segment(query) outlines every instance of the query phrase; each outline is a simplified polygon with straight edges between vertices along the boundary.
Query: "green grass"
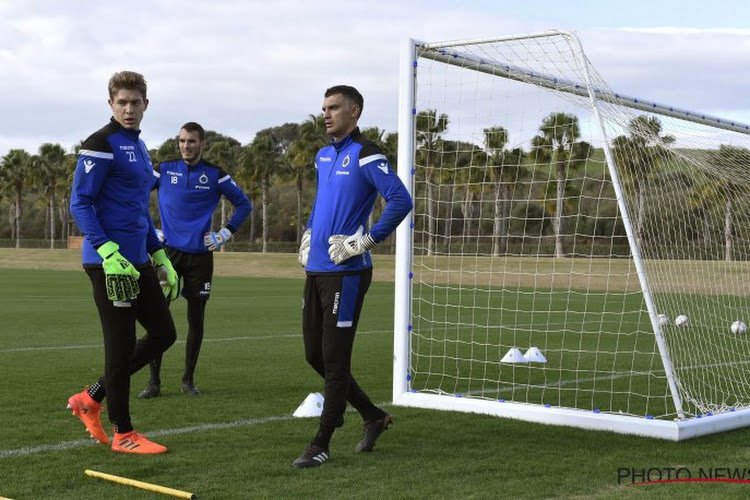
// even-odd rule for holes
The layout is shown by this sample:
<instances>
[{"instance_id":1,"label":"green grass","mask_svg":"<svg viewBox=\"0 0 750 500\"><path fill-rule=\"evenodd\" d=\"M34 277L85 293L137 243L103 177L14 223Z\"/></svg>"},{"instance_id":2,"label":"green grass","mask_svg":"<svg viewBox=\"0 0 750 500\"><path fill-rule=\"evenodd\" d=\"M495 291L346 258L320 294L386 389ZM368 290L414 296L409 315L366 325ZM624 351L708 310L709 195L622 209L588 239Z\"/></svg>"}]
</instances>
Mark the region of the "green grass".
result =
<instances>
[{"instance_id":1,"label":"green grass","mask_svg":"<svg viewBox=\"0 0 750 500\"><path fill-rule=\"evenodd\" d=\"M292 498L666 498L747 498L750 484L680 484L637 486L618 485L618 469L684 467L694 471L711 467L743 468L750 460L749 429L676 443L475 415L391 407L393 284L376 280L368 294L355 346L353 370L374 401L385 404L396 420L371 454L352 453L362 429L358 416L348 412L345 425L335 433L331 446L332 460L317 470L295 471L290 464L314 435L317 420L291 418L291 414L309 392L322 390L321 379L305 364L300 329L302 279L218 275L207 311L207 328L196 380L204 395L194 399L180 394L179 385L184 353L185 305L183 300L172 306L179 339L163 359L163 397L143 402L134 397L147 383L147 369L133 376L132 415L136 428L171 448L164 456L129 456L116 454L88 439L82 425L64 407L68 396L99 376L103 357L100 328L87 278L81 270L9 269L0 262L0 478L0 496L16 499L146 499L166 497L86 477L82 471L92 469L193 492L203 499Z\"/></svg>"}]
</instances>

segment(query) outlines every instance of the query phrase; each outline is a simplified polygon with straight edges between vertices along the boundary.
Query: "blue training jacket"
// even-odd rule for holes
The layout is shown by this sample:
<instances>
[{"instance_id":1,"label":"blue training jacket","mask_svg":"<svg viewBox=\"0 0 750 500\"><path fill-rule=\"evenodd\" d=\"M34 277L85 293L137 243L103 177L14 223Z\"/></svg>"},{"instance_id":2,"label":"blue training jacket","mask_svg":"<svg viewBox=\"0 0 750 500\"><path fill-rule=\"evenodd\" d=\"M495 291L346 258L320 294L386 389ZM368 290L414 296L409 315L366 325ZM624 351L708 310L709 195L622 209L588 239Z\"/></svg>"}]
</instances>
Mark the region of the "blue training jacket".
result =
<instances>
[{"instance_id":1,"label":"blue training jacket","mask_svg":"<svg viewBox=\"0 0 750 500\"><path fill-rule=\"evenodd\" d=\"M235 210L226 227L234 234L251 212L252 208L251 202L240 187L232 180L231 176L219 167L202 159L194 166L189 166L183 159L160 163L154 170L154 189L158 189L158 198L162 228L166 245L188 253L204 253L208 251L203 240L204 234L211 231L212 215L223 195L234 205Z\"/></svg>"},{"instance_id":2,"label":"blue training jacket","mask_svg":"<svg viewBox=\"0 0 750 500\"><path fill-rule=\"evenodd\" d=\"M412 209L412 200L406 188L391 167L387 159L378 146L362 136L358 128L339 142L334 142L318 151L315 162L317 177L317 192L307 227L311 229L311 244L306 270L308 274L351 272L373 267L369 252L347 260L338 265L334 264L328 255L329 237L336 234L353 235L361 225L367 233L368 219L379 193L386 202L386 207L378 220L368 232L376 242L381 242L393 231Z\"/></svg>"},{"instance_id":3,"label":"blue training jacket","mask_svg":"<svg viewBox=\"0 0 750 500\"><path fill-rule=\"evenodd\" d=\"M135 266L150 263L150 254L162 247L155 233L154 224L149 212L150 191L153 184L153 169L146 146L139 136L141 131L125 129L113 117L109 123L86 139L79 150L72 188L70 207L71 213L77 225L85 236L82 253L83 266L101 265L102 260L95 249L110 240L120 245L119 252Z\"/></svg>"}]
</instances>

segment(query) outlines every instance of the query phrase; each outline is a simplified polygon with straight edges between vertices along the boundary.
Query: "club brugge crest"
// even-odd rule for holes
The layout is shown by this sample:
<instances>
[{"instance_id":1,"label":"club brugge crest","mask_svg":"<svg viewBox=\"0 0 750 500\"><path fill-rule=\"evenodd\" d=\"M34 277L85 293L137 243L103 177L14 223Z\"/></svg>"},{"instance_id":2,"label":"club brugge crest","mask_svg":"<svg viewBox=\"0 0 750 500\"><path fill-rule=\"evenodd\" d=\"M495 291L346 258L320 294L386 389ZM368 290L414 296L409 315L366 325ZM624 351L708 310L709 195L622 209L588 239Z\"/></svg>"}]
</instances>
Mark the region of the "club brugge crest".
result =
<instances>
[{"instance_id":1,"label":"club brugge crest","mask_svg":"<svg viewBox=\"0 0 750 500\"><path fill-rule=\"evenodd\" d=\"M348 167L348 166L350 162L350 157L348 153L342 162L342 167L344 168Z\"/></svg>"},{"instance_id":2,"label":"club brugge crest","mask_svg":"<svg viewBox=\"0 0 750 500\"><path fill-rule=\"evenodd\" d=\"M204 173L203 172L199 178L199 182L202 184L206 184L208 182L208 178L206 174Z\"/></svg>"}]
</instances>

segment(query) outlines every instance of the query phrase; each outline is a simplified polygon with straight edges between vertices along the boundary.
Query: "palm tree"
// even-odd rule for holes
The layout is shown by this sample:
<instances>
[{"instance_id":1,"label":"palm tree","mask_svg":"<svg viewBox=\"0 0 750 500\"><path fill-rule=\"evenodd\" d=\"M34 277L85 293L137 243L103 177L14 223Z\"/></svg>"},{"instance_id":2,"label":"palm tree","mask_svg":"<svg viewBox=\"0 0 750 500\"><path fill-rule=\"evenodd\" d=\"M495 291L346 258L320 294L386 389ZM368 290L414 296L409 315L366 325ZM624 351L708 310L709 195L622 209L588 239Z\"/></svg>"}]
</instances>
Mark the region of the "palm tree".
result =
<instances>
[{"instance_id":1,"label":"palm tree","mask_svg":"<svg viewBox=\"0 0 750 500\"><path fill-rule=\"evenodd\" d=\"M560 112L553 112L543 120L539 130L541 134L533 137L531 142L532 150L538 160L547 161L554 167L556 173L555 204L552 224L555 237L555 257L560 258L565 256L563 240L565 232L564 224L565 194L567 186L567 174L570 167L579 165L588 157L590 146L582 142L578 142L580 135L580 126L576 116Z\"/></svg>"},{"instance_id":2,"label":"palm tree","mask_svg":"<svg viewBox=\"0 0 750 500\"><path fill-rule=\"evenodd\" d=\"M424 180L426 184L427 240L427 247L426 252L428 256L433 254L434 246L436 221L435 217L434 196L434 177L435 169L440 167L441 160L442 134L448 129L449 119L446 114L438 115L435 109L418 112L416 119L416 140L418 149L417 158L417 165L421 164L424 169Z\"/></svg>"},{"instance_id":3,"label":"palm tree","mask_svg":"<svg viewBox=\"0 0 750 500\"><path fill-rule=\"evenodd\" d=\"M71 231L74 227L70 213L70 204L71 188L77 162L77 156L82 144L79 143L73 147L73 153L66 154L62 164L61 180L58 184L57 199L59 200L57 216L66 238L70 235Z\"/></svg>"},{"instance_id":4,"label":"palm tree","mask_svg":"<svg viewBox=\"0 0 750 500\"><path fill-rule=\"evenodd\" d=\"M632 183L633 191L633 205L635 218L631 218L637 243L640 247L642 241L648 180L654 174L654 170L659 158L664 158L668 154L667 147L676 140L672 135L661 135L662 124L658 118L640 115L629 122L628 126L629 136L622 135L615 138L612 143L612 151L615 163L619 171L624 174L624 181Z\"/></svg>"},{"instance_id":5,"label":"palm tree","mask_svg":"<svg viewBox=\"0 0 750 500\"><path fill-rule=\"evenodd\" d=\"M65 180L66 172L65 161L66 157L66 153L63 147L58 144L45 143L40 146L38 155L32 157L32 168L33 174L32 181L44 190L47 197L47 204L50 244L50 248L54 248L56 233L56 220L57 202L56 197L58 190L58 185Z\"/></svg>"},{"instance_id":6,"label":"palm tree","mask_svg":"<svg viewBox=\"0 0 750 500\"><path fill-rule=\"evenodd\" d=\"M20 249L22 236L21 223L23 212L23 203L24 189L27 184L27 178L30 172L32 157L25 151L21 149L11 149L2 159L0 163L0 189L5 195L10 197L12 201L11 210L12 218L11 223L12 231L12 235L15 239L15 247Z\"/></svg>"},{"instance_id":7,"label":"palm tree","mask_svg":"<svg viewBox=\"0 0 750 500\"><path fill-rule=\"evenodd\" d=\"M322 114L316 115L310 114L307 120L300 126L299 136L289 147L287 154L287 159L295 185L297 197L297 226L296 243L300 244L304 226L307 222L303 220L303 180L314 180L315 172L314 165L316 153L326 141L325 125Z\"/></svg>"},{"instance_id":8,"label":"palm tree","mask_svg":"<svg viewBox=\"0 0 750 500\"><path fill-rule=\"evenodd\" d=\"M255 182L259 182L261 191L262 217L262 252L266 253L268 249L268 234L269 230L268 217L268 209L270 193L270 179L272 174L279 172L284 168L286 159L285 153L292 142L289 127L282 126L265 129L258 132L250 145L244 149L240 157L240 168L251 174Z\"/></svg>"},{"instance_id":9,"label":"palm tree","mask_svg":"<svg viewBox=\"0 0 750 500\"><path fill-rule=\"evenodd\" d=\"M492 246L492 256L498 256L507 250L509 231L509 220L511 215L513 186L517 180L526 176L528 172L522 165L523 157L523 152L519 147L509 151L505 149L509 139L507 130L503 127L498 126L484 129L484 143L492 180L494 184L494 212Z\"/></svg>"},{"instance_id":10,"label":"palm tree","mask_svg":"<svg viewBox=\"0 0 750 500\"><path fill-rule=\"evenodd\" d=\"M722 178L717 186L717 190L725 196L724 203L724 243L725 253L724 257L727 262L734 260L734 234L735 202L738 192L736 185L726 178ZM712 153L708 160L710 165L714 166L718 170L727 172L737 171L747 169L750 164L750 152L747 148L728 145L720 145L718 151Z\"/></svg>"},{"instance_id":11,"label":"palm tree","mask_svg":"<svg viewBox=\"0 0 750 500\"><path fill-rule=\"evenodd\" d=\"M219 166L225 171L231 175L233 175L236 169L239 155L239 148L231 144L226 140L217 140L209 146L207 144L206 160ZM226 199L222 196L220 204L220 226L223 227L226 225L228 217L226 207ZM225 252L226 245L220 250Z\"/></svg>"},{"instance_id":12,"label":"palm tree","mask_svg":"<svg viewBox=\"0 0 750 500\"><path fill-rule=\"evenodd\" d=\"M303 204L302 199L302 180L305 175L310 176L310 169L304 169L300 172L291 165L290 161L293 154L293 147L300 137L301 131L301 124L288 122L282 125L273 127L266 130L270 135L274 145L275 157L272 165L273 169L271 173L277 175L280 180L290 180L295 182L296 196L296 236L298 244L301 241ZM323 145L325 138L325 132L323 128L323 141L318 143L318 148ZM316 124L317 127L324 127L321 117L321 123ZM314 159L314 151L310 157Z\"/></svg>"}]
</instances>

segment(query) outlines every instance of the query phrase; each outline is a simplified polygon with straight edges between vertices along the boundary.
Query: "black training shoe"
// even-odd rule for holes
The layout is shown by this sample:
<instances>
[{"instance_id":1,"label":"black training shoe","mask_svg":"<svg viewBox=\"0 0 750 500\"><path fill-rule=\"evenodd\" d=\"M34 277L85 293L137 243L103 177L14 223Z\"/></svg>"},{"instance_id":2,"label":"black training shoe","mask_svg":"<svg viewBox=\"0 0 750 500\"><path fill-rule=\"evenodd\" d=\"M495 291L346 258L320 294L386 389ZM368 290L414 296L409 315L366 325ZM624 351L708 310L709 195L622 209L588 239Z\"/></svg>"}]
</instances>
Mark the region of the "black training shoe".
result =
<instances>
[{"instance_id":1,"label":"black training shoe","mask_svg":"<svg viewBox=\"0 0 750 500\"><path fill-rule=\"evenodd\" d=\"M316 445L310 445L301 456L294 460L292 464L295 468L305 468L318 467L324 462L329 459L329 452Z\"/></svg>"},{"instance_id":2,"label":"black training shoe","mask_svg":"<svg viewBox=\"0 0 750 500\"><path fill-rule=\"evenodd\" d=\"M152 383L149 383L147 386L138 396L139 399L148 399L156 397L160 395L160 386Z\"/></svg>"},{"instance_id":3,"label":"black training shoe","mask_svg":"<svg viewBox=\"0 0 750 500\"><path fill-rule=\"evenodd\" d=\"M389 414L386 414L383 418L365 423L364 426L364 432L362 440L355 446L355 452L368 452L372 451L379 436L392 424L393 420Z\"/></svg>"},{"instance_id":4,"label":"black training shoe","mask_svg":"<svg viewBox=\"0 0 750 500\"><path fill-rule=\"evenodd\" d=\"M181 391L189 395L196 396L201 394L201 391L191 382L182 382L181 387Z\"/></svg>"}]
</instances>

